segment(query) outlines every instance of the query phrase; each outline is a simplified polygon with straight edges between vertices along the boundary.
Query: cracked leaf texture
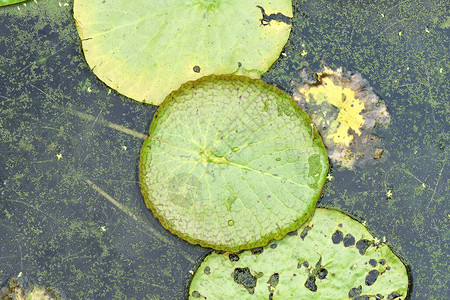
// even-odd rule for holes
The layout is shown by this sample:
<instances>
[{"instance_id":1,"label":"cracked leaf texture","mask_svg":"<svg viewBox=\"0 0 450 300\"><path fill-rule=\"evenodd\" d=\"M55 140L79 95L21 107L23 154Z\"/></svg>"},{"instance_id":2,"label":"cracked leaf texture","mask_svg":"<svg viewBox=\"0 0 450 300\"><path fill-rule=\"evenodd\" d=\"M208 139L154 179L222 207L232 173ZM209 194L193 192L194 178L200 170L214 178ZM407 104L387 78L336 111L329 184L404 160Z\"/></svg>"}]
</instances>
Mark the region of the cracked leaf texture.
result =
<instances>
[{"instance_id":1,"label":"cracked leaf texture","mask_svg":"<svg viewBox=\"0 0 450 300\"><path fill-rule=\"evenodd\" d=\"M182 83L212 74L238 74L257 78L268 69L278 57L289 36L291 25L273 20L267 25L261 25L262 13L258 6L262 6L268 15L280 13L292 18L292 0L257 1L253 0L135 0L74 0L74 15L86 60L95 74L110 87L125 95L138 101L159 105L170 92L179 88Z\"/></svg>"},{"instance_id":2,"label":"cracked leaf texture","mask_svg":"<svg viewBox=\"0 0 450 300\"><path fill-rule=\"evenodd\" d=\"M405 299L408 289L408 278L405 266L387 245L374 238L363 225L340 212L333 210L318 208L311 219L299 229L296 234L288 235L281 240L271 243L256 254L249 251L234 255L213 253L206 257L196 272L190 286L189 299L315 299L319 300L352 299L379 299L398 300Z\"/></svg>"},{"instance_id":3,"label":"cracked leaf texture","mask_svg":"<svg viewBox=\"0 0 450 300\"><path fill-rule=\"evenodd\" d=\"M258 80L236 75L216 76L212 75L183 85L180 89L170 94L157 111L150 126L149 137L144 141L140 161L140 183L146 204L167 229L190 242L217 249L236 251L264 245L271 239L279 239L288 232L300 226L310 215L320 194L328 168L328 159L321 139L306 113L300 109L291 97L277 89Z\"/></svg>"}]
</instances>

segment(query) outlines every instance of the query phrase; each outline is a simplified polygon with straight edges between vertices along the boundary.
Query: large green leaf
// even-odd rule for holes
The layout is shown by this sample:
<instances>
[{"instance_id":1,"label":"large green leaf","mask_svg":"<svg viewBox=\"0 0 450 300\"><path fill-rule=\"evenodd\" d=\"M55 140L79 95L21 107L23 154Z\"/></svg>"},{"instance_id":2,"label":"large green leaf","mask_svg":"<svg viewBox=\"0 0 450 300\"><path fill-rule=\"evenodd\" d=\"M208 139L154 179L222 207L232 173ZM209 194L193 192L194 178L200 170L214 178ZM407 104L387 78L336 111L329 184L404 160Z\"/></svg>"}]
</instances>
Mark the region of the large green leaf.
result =
<instances>
[{"instance_id":1,"label":"large green leaf","mask_svg":"<svg viewBox=\"0 0 450 300\"><path fill-rule=\"evenodd\" d=\"M242 76L210 76L183 85L178 91L174 92L162 103L154 117L150 127L150 136L144 143L141 154L140 167L140 181L146 204L169 230L188 241L217 249L236 250L264 245L273 238L278 239L299 226L309 217L320 194L328 167L327 155L320 137L308 117L288 95L261 81Z\"/></svg>"},{"instance_id":2,"label":"large green leaf","mask_svg":"<svg viewBox=\"0 0 450 300\"><path fill-rule=\"evenodd\" d=\"M257 251L248 251L238 254L219 254L213 253L206 257L195 274L190 287L190 299L321 299L337 299L380 300L405 299L408 288L408 278L405 266L392 252L388 246L372 236L362 224L335 210L317 209L311 219L296 232Z\"/></svg>"},{"instance_id":3,"label":"large green leaf","mask_svg":"<svg viewBox=\"0 0 450 300\"><path fill-rule=\"evenodd\" d=\"M0 0L0 6L4 6L18 3L27 1L25 0Z\"/></svg>"},{"instance_id":4,"label":"large green leaf","mask_svg":"<svg viewBox=\"0 0 450 300\"><path fill-rule=\"evenodd\" d=\"M133 0L74 0L74 15L81 38L86 60L97 76L108 85L121 93L138 101L159 104L172 91L180 87L182 83L211 74L240 74L258 78L278 57L289 36L291 25L273 20L266 15L281 13L288 17L292 17L292 0Z\"/></svg>"}]
</instances>

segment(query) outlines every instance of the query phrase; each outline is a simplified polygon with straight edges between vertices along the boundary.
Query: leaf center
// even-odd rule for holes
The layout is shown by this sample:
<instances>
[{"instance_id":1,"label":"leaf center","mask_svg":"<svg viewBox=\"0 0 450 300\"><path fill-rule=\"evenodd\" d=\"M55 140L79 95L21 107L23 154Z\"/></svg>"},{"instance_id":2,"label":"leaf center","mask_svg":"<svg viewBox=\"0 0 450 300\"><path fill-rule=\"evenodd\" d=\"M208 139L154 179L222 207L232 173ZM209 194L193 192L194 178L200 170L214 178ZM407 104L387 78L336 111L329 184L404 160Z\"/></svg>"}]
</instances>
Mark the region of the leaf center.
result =
<instances>
[{"instance_id":1,"label":"leaf center","mask_svg":"<svg viewBox=\"0 0 450 300\"><path fill-rule=\"evenodd\" d=\"M204 149L201 153L200 151L200 156L204 162L219 164L230 164L230 163L226 158L222 156L218 156L213 153L212 153L211 149Z\"/></svg>"}]
</instances>

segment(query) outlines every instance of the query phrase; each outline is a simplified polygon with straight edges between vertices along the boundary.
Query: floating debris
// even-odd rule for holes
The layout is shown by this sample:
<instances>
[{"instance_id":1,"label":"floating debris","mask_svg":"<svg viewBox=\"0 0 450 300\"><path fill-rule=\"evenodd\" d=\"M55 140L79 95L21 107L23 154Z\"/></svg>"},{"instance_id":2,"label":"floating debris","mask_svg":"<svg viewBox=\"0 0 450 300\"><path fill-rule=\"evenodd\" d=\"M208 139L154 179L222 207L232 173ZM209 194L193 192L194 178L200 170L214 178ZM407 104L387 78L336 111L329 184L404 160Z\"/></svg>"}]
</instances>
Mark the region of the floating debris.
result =
<instances>
[{"instance_id":1,"label":"floating debris","mask_svg":"<svg viewBox=\"0 0 450 300\"><path fill-rule=\"evenodd\" d=\"M29 280L27 276L22 275L22 272L20 272L17 277L14 277L9 280L4 287L1 287L0 292L0 299L4 299L19 300L23 299L40 300L62 300L67 299L58 290L54 288L37 286Z\"/></svg>"},{"instance_id":2,"label":"floating debris","mask_svg":"<svg viewBox=\"0 0 450 300\"><path fill-rule=\"evenodd\" d=\"M381 138L371 133L376 124L387 125L390 121L390 116L385 105L374 92L367 81L359 73L345 72L340 68L334 70L324 67L322 71L312 74L303 69L300 74L300 83L292 82L293 96L297 102L310 116L321 135L332 162L347 168L352 169L354 165L360 165L382 159L384 151L381 147Z\"/></svg>"}]
</instances>

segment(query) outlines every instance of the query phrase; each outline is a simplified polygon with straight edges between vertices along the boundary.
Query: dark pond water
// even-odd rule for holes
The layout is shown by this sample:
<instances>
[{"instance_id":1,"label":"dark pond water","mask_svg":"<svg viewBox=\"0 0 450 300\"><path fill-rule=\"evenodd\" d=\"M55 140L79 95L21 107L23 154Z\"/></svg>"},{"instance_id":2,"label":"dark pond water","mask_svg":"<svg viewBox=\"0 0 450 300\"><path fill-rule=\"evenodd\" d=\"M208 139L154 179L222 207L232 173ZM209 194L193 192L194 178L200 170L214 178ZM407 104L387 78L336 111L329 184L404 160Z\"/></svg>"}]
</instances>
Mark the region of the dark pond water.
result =
<instances>
[{"instance_id":1,"label":"dark pond water","mask_svg":"<svg viewBox=\"0 0 450 300\"><path fill-rule=\"evenodd\" d=\"M63 1L29 1L23 4L0 8L0 283L20 273L39 285L57 287L70 299L184 299L192 270L209 250L185 242L167 232L146 208L139 190L137 170L140 147L156 107L140 104L110 91L90 70L84 60L71 11L72 3ZM366 78L389 109L392 119L390 127L376 132L384 139L387 159L376 165L348 170L333 167L333 179L326 185L319 205L339 209L366 223L373 234L385 238L394 251L404 259L412 277L410 299L450 299L448 278L450 223L448 160L449 108L449 30L448 3L444 1L315 1L296 1L292 33L283 56L262 79L289 93L289 82L298 77L299 70L308 66L313 70L325 63L330 67L358 71Z\"/></svg>"}]
</instances>

